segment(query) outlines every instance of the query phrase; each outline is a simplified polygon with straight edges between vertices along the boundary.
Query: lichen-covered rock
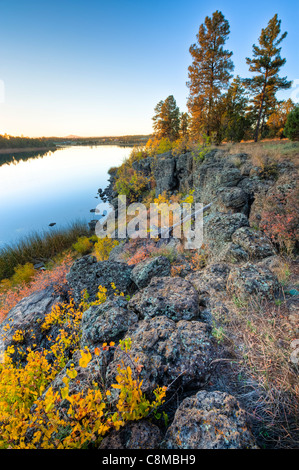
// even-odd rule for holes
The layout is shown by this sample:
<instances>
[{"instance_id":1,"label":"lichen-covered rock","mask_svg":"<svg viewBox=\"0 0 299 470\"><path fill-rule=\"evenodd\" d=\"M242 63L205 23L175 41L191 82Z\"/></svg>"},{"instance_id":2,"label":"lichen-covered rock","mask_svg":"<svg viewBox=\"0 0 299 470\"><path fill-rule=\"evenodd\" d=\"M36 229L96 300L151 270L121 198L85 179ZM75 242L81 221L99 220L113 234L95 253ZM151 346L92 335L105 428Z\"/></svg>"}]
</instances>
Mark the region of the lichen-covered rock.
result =
<instances>
[{"instance_id":1,"label":"lichen-covered rock","mask_svg":"<svg viewBox=\"0 0 299 470\"><path fill-rule=\"evenodd\" d=\"M249 198L248 194L242 189L238 187L234 187L230 188L221 188L218 192L218 198L217 204L221 211L228 212L230 211L235 212L242 212L248 215L248 211L249 205L248 206Z\"/></svg>"},{"instance_id":2,"label":"lichen-covered rock","mask_svg":"<svg viewBox=\"0 0 299 470\"><path fill-rule=\"evenodd\" d=\"M199 302L201 310L201 318L210 323L211 324L213 320L212 315L212 309L216 309L218 310L222 309L222 303L221 299L226 295L226 286L230 268L226 263L219 263L217 264L213 264L201 271L194 272L186 276L186 278L195 288L198 292L199 296Z\"/></svg>"},{"instance_id":3,"label":"lichen-covered rock","mask_svg":"<svg viewBox=\"0 0 299 470\"><path fill-rule=\"evenodd\" d=\"M162 447L166 449L248 449L257 448L253 437L246 424L245 412L241 409L237 400L232 396L226 393L217 391L212 392L200 391L195 395L184 400L180 405L175 414L173 422L167 431Z\"/></svg>"},{"instance_id":4,"label":"lichen-covered rock","mask_svg":"<svg viewBox=\"0 0 299 470\"><path fill-rule=\"evenodd\" d=\"M142 388L143 392L150 392L158 386L168 386L175 381L175 387L180 384L187 388L202 385L209 371L212 354L212 347L209 334L210 328L205 324L198 321L183 321L175 322L164 316L160 316L138 322L137 328L132 331L128 330L126 337L131 337L132 343L130 354L133 360L128 360L127 356L121 349L117 349L113 360L108 367L107 382L113 384L117 371L117 366L122 359L126 365L134 365L134 359L138 357L138 362L143 366L140 375L143 381Z\"/></svg>"},{"instance_id":5,"label":"lichen-covered rock","mask_svg":"<svg viewBox=\"0 0 299 470\"><path fill-rule=\"evenodd\" d=\"M276 276L266 267L252 264L248 262L242 266L233 268L230 272L227 282L227 291L232 295L234 295L239 298L247 299L256 294L259 298L266 299L273 299L279 292L280 286Z\"/></svg>"},{"instance_id":6,"label":"lichen-covered rock","mask_svg":"<svg viewBox=\"0 0 299 470\"><path fill-rule=\"evenodd\" d=\"M104 438L99 447L99 449L157 449L162 439L162 434L159 428L155 425L147 421L142 420L137 422L130 422L118 431L113 431Z\"/></svg>"},{"instance_id":7,"label":"lichen-covered rock","mask_svg":"<svg viewBox=\"0 0 299 470\"><path fill-rule=\"evenodd\" d=\"M245 262L249 260L249 256L248 252L244 250L241 246L231 242L225 244L223 249L222 249L216 259L220 262L224 262L228 263L237 264L235 263Z\"/></svg>"},{"instance_id":8,"label":"lichen-covered rock","mask_svg":"<svg viewBox=\"0 0 299 470\"><path fill-rule=\"evenodd\" d=\"M170 191L175 189L178 183L175 173L175 160L171 154L171 152L167 152L159 156L159 158L154 160L151 166L152 170L155 180L156 184L155 193L157 197L165 191Z\"/></svg>"},{"instance_id":9,"label":"lichen-covered rock","mask_svg":"<svg viewBox=\"0 0 299 470\"><path fill-rule=\"evenodd\" d=\"M127 309L127 301L121 297L110 299L98 306L93 306L84 312L82 318L82 335L81 342L82 346L93 347L101 346L102 343L112 341L116 342L125 334L129 327L138 321L137 315L131 311Z\"/></svg>"},{"instance_id":10,"label":"lichen-covered rock","mask_svg":"<svg viewBox=\"0 0 299 470\"><path fill-rule=\"evenodd\" d=\"M137 264L133 269L131 274L131 278L136 285L139 289L143 288L148 285L153 277L164 277L170 275L171 268L171 264L167 257L160 256L155 258L151 258Z\"/></svg>"},{"instance_id":11,"label":"lichen-covered rock","mask_svg":"<svg viewBox=\"0 0 299 470\"><path fill-rule=\"evenodd\" d=\"M198 294L193 286L187 281L179 277L154 277L148 286L135 294L129 302L129 308L135 312L141 320L157 316L164 315L176 321L183 320L189 320L198 318L199 314Z\"/></svg>"},{"instance_id":12,"label":"lichen-covered rock","mask_svg":"<svg viewBox=\"0 0 299 470\"><path fill-rule=\"evenodd\" d=\"M213 150L205 155L204 162L196 168L194 174L195 200L204 204L205 205L214 200L220 188L231 188L237 186L243 177L239 169L229 159L225 158L224 153L221 151Z\"/></svg>"},{"instance_id":13,"label":"lichen-covered rock","mask_svg":"<svg viewBox=\"0 0 299 470\"><path fill-rule=\"evenodd\" d=\"M193 178L194 160L192 154L189 152L181 155L176 156L175 159L176 164L175 171L176 178L178 181L178 192L187 192L193 188Z\"/></svg>"},{"instance_id":14,"label":"lichen-covered rock","mask_svg":"<svg viewBox=\"0 0 299 470\"><path fill-rule=\"evenodd\" d=\"M213 296L213 293L221 291L225 291L226 287L227 279L230 271L230 267L227 264L221 263L209 265L205 270L199 271L194 272L186 276L186 280L188 280L195 288L199 294L206 293L206 292Z\"/></svg>"},{"instance_id":15,"label":"lichen-covered rock","mask_svg":"<svg viewBox=\"0 0 299 470\"><path fill-rule=\"evenodd\" d=\"M51 332L43 332L40 327L44 320L46 315L51 312L52 308L61 301L61 297L54 291L53 287L50 286L23 299L16 306L11 309L6 318L0 325L0 347L2 351L6 350L8 346L17 345L19 350L25 352L28 347L33 347L33 344L37 344L41 348L49 348L50 344L47 338ZM22 333L23 339L18 341L13 338L17 330ZM22 357L18 355L18 360ZM9 328L6 327L9 323Z\"/></svg>"},{"instance_id":16,"label":"lichen-covered rock","mask_svg":"<svg viewBox=\"0 0 299 470\"><path fill-rule=\"evenodd\" d=\"M216 212L211 214L204 218L204 232L203 230L204 239L203 241L207 248L212 258L216 258L223 249L226 243L231 242L233 233L238 229L244 226L248 226L249 224L247 217L244 214L240 213L229 214Z\"/></svg>"},{"instance_id":17,"label":"lichen-covered rock","mask_svg":"<svg viewBox=\"0 0 299 470\"><path fill-rule=\"evenodd\" d=\"M267 237L263 233L259 231L255 231L248 227L241 227L234 232L232 236L232 241L237 245L241 246L248 254L250 259L259 259L266 258L275 254L275 250Z\"/></svg>"},{"instance_id":18,"label":"lichen-covered rock","mask_svg":"<svg viewBox=\"0 0 299 470\"><path fill-rule=\"evenodd\" d=\"M97 262L96 258L92 256L84 256L75 262L72 266L67 276L67 280L75 302L79 302L82 297L82 292L85 288L89 295L90 301L95 300L99 285L106 287L108 295L114 293L110 283L114 283L118 290L126 294L130 294L135 291L137 287L134 284L131 279L131 275L132 267L124 263L106 260L108 261Z\"/></svg>"}]
</instances>

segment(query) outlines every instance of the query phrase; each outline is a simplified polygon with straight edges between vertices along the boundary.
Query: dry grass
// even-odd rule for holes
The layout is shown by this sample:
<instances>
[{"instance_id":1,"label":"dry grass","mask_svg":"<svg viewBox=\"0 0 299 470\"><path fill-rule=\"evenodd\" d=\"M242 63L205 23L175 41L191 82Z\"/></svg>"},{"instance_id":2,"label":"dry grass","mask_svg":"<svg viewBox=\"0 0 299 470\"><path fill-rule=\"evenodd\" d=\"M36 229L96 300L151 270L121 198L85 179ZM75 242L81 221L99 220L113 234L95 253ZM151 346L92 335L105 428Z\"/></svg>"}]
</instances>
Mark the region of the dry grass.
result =
<instances>
[{"instance_id":1,"label":"dry grass","mask_svg":"<svg viewBox=\"0 0 299 470\"><path fill-rule=\"evenodd\" d=\"M292 162L293 162L296 167L299 167L299 142L292 142L287 139L275 140L264 140L257 143L250 141L233 144L230 143L224 144L221 147L229 152L229 154L248 153L251 157L254 165L261 167L270 160L270 161L281 162L287 159Z\"/></svg>"},{"instance_id":2,"label":"dry grass","mask_svg":"<svg viewBox=\"0 0 299 470\"><path fill-rule=\"evenodd\" d=\"M73 244L82 236L88 235L89 231L85 222L75 221L65 228L44 232L34 232L25 238L11 245L4 246L0 251L0 279L10 278L14 273L14 269L19 265L23 265L27 263L36 263L39 259L47 260L52 259L57 255L72 247Z\"/></svg>"},{"instance_id":3,"label":"dry grass","mask_svg":"<svg viewBox=\"0 0 299 470\"><path fill-rule=\"evenodd\" d=\"M293 350L291 344L293 340L298 338L299 300L292 299L273 302L263 302L258 298L254 298L247 302L235 298L226 305L230 312L217 312L217 331L221 331L221 339L225 345L226 351L231 351L234 358L234 380L237 385L237 391L238 397L249 414L253 428L259 443L262 447L281 448L293 448L299 446L299 365L292 362L291 357Z\"/></svg>"}]
</instances>

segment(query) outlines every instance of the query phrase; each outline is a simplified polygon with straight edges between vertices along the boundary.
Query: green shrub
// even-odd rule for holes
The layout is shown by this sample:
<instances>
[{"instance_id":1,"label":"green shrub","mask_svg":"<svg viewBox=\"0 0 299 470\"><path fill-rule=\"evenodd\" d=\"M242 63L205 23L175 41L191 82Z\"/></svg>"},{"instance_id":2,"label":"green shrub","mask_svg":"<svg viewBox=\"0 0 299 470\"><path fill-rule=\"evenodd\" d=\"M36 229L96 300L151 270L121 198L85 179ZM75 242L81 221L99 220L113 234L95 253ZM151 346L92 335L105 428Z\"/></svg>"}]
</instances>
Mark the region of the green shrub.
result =
<instances>
[{"instance_id":1,"label":"green shrub","mask_svg":"<svg viewBox=\"0 0 299 470\"><path fill-rule=\"evenodd\" d=\"M286 125L284 131L285 135L291 140L299 140L299 105L297 105L294 110L289 113L287 118Z\"/></svg>"},{"instance_id":2,"label":"green shrub","mask_svg":"<svg viewBox=\"0 0 299 470\"><path fill-rule=\"evenodd\" d=\"M82 255L90 253L91 250L93 246L93 244L89 238L87 237L80 237L75 244L72 245L73 249Z\"/></svg>"}]
</instances>

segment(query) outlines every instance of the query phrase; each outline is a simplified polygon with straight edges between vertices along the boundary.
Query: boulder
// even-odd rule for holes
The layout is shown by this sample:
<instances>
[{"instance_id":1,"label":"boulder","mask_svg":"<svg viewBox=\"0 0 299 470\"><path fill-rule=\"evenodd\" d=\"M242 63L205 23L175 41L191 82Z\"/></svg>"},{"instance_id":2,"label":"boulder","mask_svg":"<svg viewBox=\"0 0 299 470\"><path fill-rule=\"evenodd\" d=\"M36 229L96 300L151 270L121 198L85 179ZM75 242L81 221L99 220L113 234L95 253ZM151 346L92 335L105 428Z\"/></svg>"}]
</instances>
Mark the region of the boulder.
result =
<instances>
[{"instance_id":1,"label":"boulder","mask_svg":"<svg viewBox=\"0 0 299 470\"><path fill-rule=\"evenodd\" d=\"M162 434L159 428L155 425L147 421L142 420L137 422L130 422L118 431L113 431L104 438L99 447L99 449L157 449L162 439Z\"/></svg>"},{"instance_id":2,"label":"boulder","mask_svg":"<svg viewBox=\"0 0 299 470\"><path fill-rule=\"evenodd\" d=\"M164 256L160 256L155 258L150 258L144 261L137 264L133 269L131 274L131 278L136 285L139 289L143 288L148 285L153 277L157 277L170 276L171 264L169 260Z\"/></svg>"},{"instance_id":3,"label":"boulder","mask_svg":"<svg viewBox=\"0 0 299 470\"><path fill-rule=\"evenodd\" d=\"M260 259L275 255L275 251L272 244L269 240L262 232L253 230L252 228L246 227L241 227L234 232L232 236L232 241L237 245L241 246L249 255L249 259Z\"/></svg>"},{"instance_id":4,"label":"boulder","mask_svg":"<svg viewBox=\"0 0 299 470\"><path fill-rule=\"evenodd\" d=\"M143 381L141 389L145 392L151 392L158 386L168 386L173 383L174 388L180 385L186 388L194 387L202 385L209 372L212 353L212 347L209 333L210 329L207 325L198 321L187 321L183 320L176 323L165 316L160 316L138 322L137 328L127 333L126 338L131 338L132 344L130 353L131 359L120 349L115 350L114 360L108 366L107 383L114 383L118 365L123 360L126 366L132 366L136 357L142 368L139 376Z\"/></svg>"},{"instance_id":5,"label":"boulder","mask_svg":"<svg viewBox=\"0 0 299 470\"><path fill-rule=\"evenodd\" d=\"M245 262L249 260L249 256L247 252L241 246L236 244L232 242L228 242L230 243L225 243L224 247L221 251L217 257L218 262L224 262L234 264L242 262Z\"/></svg>"},{"instance_id":6,"label":"boulder","mask_svg":"<svg viewBox=\"0 0 299 470\"><path fill-rule=\"evenodd\" d=\"M28 347L33 348L33 344L37 344L38 347L48 349L51 345L47 337L50 335L50 331L43 332L40 327L44 320L46 315L51 312L52 308L63 299L55 292L54 288L50 286L45 289L34 293L27 297L22 299L16 306L11 309L6 318L0 325L0 345L2 352L12 345L17 346L21 353L26 351ZM17 340L13 337L17 331L22 332L22 339ZM15 360L19 360L23 357L18 354L13 356Z\"/></svg>"},{"instance_id":7,"label":"boulder","mask_svg":"<svg viewBox=\"0 0 299 470\"><path fill-rule=\"evenodd\" d=\"M183 320L189 320L198 318L199 314L198 294L191 283L180 277L154 277L148 286L135 294L129 301L129 308L138 315L139 319L146 319L158 316L164 315L171 319L176 321Z\"/></svg>"},{"instance_id":8,"label":"boulder","mask_svg":"<svg viewBox=\"0 0 299 470\"><path fill-rule=\"evenodd\" d=\"M249 224L247 217L241 213L228 214L224 213L216 212L204 217L203 227L204 226L203 234L204 236L204 243L208 249L211 257L216 259L224 248L226 243L231 242L233 233L238 229L244 226L248 226Z\"/></svg>"},{"instance_id":9,"label":"boulder","mask_svg":"<svg viewBox=\"0 0 299 470\"><path fill-rule=\"evenodd\" d=\"M114 283L117 289L125 294L132 294L137 288L131 280L131 275L132 267L123 262L111 261L110 260L98 262L94 256L85 256L74 262L67 276L67 281L72 293L75 302L80 302L82 296L82 292L85 288L89 295L89 300L95 300L99 285L107 288L107 294L109 295L115 293L110 283Z\"/></svg>"},{"instance_id":10,"label":"boulder","mask_svg":"<svg viewBox=\"0 0 299 470\"><path fill-rule=\"evenodd\" d=\"M138 321L137 315L131 311L127 309L127 301L121 297L116 297L113 299L109 299L101 305L91 307L83 313L82 320L82 334L81 343L82 347L86 346L90 348L101 346L103 342L118 342L126 332L130 326Z\"/></svg>"},{"instance_id":11,"label":"boulder","mask_svg":"<svg viewBox=\"0 0 299 470\"><path fill-rule=\"evenodd\" d=\"M253 437L246 424L246 418L245 413L241 408L236 398L224 392L215 391L211 392L205 391L199 391L197 394L191 397L184 399L176 411L173 422L167 431L162 447L166 449L250 449L257 448Z\"/></svg>"},{"instance_id":12,"label":"boulder","mask_svg":"<svg viewBox=\"0 0 299 470\"><path fill-rule=\"evenodd\" d=\"M222 188L218 191L217 202L220 211L229 212L229 211L234 212L240 212L248 214L249 204L249 197L247 193L242 189L238 187L233 187L231 188Z\"/></svg>"},{"instance_id":13,"label":"boulder","mask_svg":"<svg viewBox=\"0 0 299 470\"><path fill-rule=\"evenodd\" d=\"M225 293L227 280L230 271L230 267L227 264L221 263L216 264L211 264L205 269L201 271L197 271L187 275L185 279L189 281L195 288L199 294L207 293L210 295L216 294L215 293L223 290Z\"/></svg>"},{"instance_id":14,"label":"boulder","mask_svg":"<svg viewBox=\"0 0 299 470\"><path fill-rule=\"evenodd\" d=\"M264 266L255 265L249 262L241 266L232 268L228 277L227 284L227 290L231 295L235 295L237 298L248 299L253 295L257 295L260 299L272 299L279 294L280 286L277 278L269 269Z\"/></svg>"}]
</instances>

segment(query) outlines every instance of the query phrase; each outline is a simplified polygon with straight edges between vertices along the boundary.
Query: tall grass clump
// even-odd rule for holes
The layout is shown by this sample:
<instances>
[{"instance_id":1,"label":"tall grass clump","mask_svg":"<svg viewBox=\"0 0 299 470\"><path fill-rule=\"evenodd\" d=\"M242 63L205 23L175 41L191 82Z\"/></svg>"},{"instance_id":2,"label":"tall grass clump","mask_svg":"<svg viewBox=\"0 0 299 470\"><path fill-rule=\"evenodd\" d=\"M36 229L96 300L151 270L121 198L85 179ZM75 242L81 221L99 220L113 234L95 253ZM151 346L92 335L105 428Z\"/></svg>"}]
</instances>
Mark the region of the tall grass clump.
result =
<instances>
[{"instance_id":1,"label":"tall grass clump","mask_svg":"<svg viewBox=\"0 0 299 470\"><path fill-rule=\"evenodd\" d=\"M24 265L27 263L34 263L41 259L48 260L68 249L72 247L73 244L77 242L78 238L89 234L89 228L84 222L76 221L61 229L55 229L52 231L34 232L23 239L13 244L4 246L0 251L0 280L12 277L15 273L15 269L20 265Z\"/></svg>"}]
</instances>

